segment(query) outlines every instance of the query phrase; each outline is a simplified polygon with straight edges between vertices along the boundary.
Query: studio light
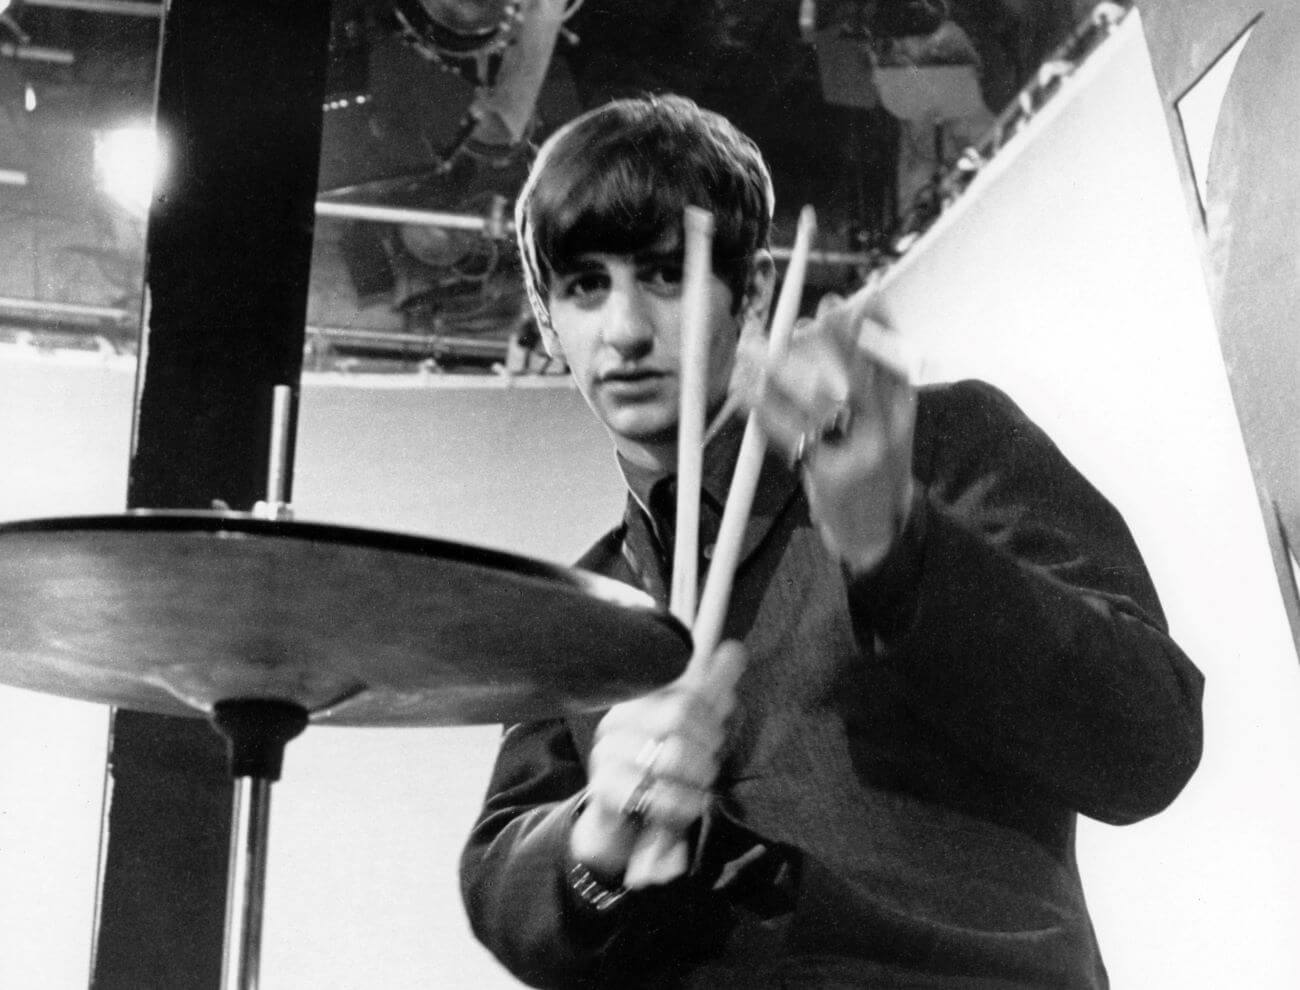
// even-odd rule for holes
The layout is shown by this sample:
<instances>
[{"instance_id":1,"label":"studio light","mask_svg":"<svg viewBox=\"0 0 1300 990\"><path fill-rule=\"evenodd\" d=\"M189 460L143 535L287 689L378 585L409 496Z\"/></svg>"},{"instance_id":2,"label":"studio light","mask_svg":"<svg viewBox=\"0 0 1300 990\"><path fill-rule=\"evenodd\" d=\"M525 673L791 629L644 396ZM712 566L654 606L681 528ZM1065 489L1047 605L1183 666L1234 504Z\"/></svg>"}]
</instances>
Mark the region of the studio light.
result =
<instances>
[{"instance_id":1,"label":"studio light","mask_svg":"<svg viewBox=\"0 0 1300 990\"><path fill-rule=\"evenodd\" d=\"M0 0L0 26L11 36L12 40L21 45L26 45L30 43L30 38L23 30L15 18L10 12L13 5L12 0Z\"/></svg>"},{"instance_id":2,"label":"studio light","mask_svg":"<svg viewBox=\"0 0 1300 990\"><path fill-rule=\"evenodd\" d=\"M518 24L524 18L523 0L393 0L393 12L405 38L422 56L478 86L494 86L504 51L514 40Z\"/></svg>"},{"instance_id":3,"label":"studio light","mask_svg":"<svg viewBox=\"0 0 1300 990\"><path fill-rule=\"evenodd\" d=\"M96 186L112 201L135 216L143 217L148 211L155 184L162 172L163 164L162 148L152 127L144 124L134 124L96 133L94 159Z\"/></svg>"}]
</instances>

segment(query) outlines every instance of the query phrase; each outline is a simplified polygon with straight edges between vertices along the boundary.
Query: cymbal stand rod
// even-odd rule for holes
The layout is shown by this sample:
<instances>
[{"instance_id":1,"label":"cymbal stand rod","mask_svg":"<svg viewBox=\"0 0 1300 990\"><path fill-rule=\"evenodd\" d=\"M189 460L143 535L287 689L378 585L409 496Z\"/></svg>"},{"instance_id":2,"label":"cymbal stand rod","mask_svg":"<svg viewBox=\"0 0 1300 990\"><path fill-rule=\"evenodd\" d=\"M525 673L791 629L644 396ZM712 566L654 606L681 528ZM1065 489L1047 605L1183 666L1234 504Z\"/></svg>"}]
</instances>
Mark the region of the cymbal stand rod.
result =
<instances>
[{"instance_id":1,"label":"cymbal stand rod","mask_svg":"<svg viewBox=\"0 0 1300 990\"><path fill-rule=\"evenodd\" d=\"M309 717L305 709L295 703L266 698L237 698L215 702L212 713L212 726L227 739L231 773L235 784L229 859L221 990L257 990L269 830L271 784L281 776L285 744L304 730Z\"/></svg>"},{"instance_id":2,"label":"cymbal stand rod","mask_svg":"<svg viewBox=\"0 0 1300 990\"><path fill-rule=\"evenodd\" d=\"M292 388L288 385L277 385L273 387L272 406L272 418L269 450L266 500L258 502L254 507L254 512L270 520L286 520L292 518L292 511L286 499L288 484L290 439L292 403Z\"/></svg>"},{"instance_id":3,"label":"cymbal stand rod","mask_svg":"<svg viewBox=\"0 0 1300 990\"><path fill-rule=\"evenodd\" d=\"M286 385L276 385L273 390L273 400L268 473L268 500L275 502L285 502L288 441L291 388Z\"/></svg>"},{"instance_id":4,"label":"cymbal stand rod","mask_svg":"<svg viewBox=\"0 0 1300 990\"><path fill-rule=\"evenodd\" d=\"M270 814L271 780L253 777L240 777L235 780L235 789L227 889L228 893L225 928L225 943L221 985L222 990L256 990L258 984Z\"/></svg>"}]
</instances>

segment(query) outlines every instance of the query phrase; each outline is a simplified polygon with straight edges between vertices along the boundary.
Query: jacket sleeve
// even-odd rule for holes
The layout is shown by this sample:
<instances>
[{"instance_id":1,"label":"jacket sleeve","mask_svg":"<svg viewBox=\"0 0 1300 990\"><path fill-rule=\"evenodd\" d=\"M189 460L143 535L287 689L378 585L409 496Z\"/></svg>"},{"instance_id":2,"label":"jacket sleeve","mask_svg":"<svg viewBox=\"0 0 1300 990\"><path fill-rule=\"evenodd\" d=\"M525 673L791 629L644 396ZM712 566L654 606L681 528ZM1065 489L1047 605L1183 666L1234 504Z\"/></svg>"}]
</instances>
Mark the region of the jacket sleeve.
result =
<instances>
[{"instance_id":1,"label":"jacket sleeve","mask_svg":"<svg viewBox=\"0 0 1300 990\"><path fill-rule=\"evenodd\" d=\"M1015 777L1082 814L1113 824L1133 822L1162 810L1183 788L1200 759L1202 675L1170 638L1153 585L1122 517L1004 394L984 383L962 382L921 403L917 426L917 499L904 537L875 572L848 582L856 632L865 649L894 672L915 712L987 769Z\"/></svg>"},{"instance_id":2,"label":"jacket sleeve","mask_svg":"<svg viewBox=\"0 0 1300 990\"><path fill-rule=\"evenodd\" d=\"M505 731L482 812L471 833L461 858L462 895L473 933L516 977L537 987L627 987L649 969L684 965L708 952L724 936L729 923L727 905L696 875L663 886L630 893L602 914L581 902L568 884L568 836L586 781L584 768L566 723L557 720L511 726Z\"/></svg>"}]
</instances>

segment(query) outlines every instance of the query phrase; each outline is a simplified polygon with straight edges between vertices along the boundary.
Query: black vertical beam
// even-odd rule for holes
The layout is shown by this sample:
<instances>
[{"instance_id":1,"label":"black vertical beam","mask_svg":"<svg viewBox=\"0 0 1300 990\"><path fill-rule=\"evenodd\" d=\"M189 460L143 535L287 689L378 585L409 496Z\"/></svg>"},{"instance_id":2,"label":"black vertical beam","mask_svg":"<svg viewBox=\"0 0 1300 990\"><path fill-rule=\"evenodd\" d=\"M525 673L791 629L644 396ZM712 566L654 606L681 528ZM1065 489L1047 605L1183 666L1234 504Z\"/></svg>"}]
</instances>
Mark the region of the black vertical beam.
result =
<instances>
[{"instance_id":1,"label":"black vertical beam","mask_svg":"<svg viewBox=\"0 0 1300 990\"><path fill-rule=\"evenodd\" d=\"M128 501L132 508L209 508L215 499L242 510L265 496L272 388L277 384L297 385L301 368L329 35L330 0L173 0L163 23L156 120L171 164L155 195L147 238L146 313ZM169 718L119 710L112 717L91 983L97 990L216 987L220 984L231 795L224 745L204 720Z\"/></svg>"}]
</instances>

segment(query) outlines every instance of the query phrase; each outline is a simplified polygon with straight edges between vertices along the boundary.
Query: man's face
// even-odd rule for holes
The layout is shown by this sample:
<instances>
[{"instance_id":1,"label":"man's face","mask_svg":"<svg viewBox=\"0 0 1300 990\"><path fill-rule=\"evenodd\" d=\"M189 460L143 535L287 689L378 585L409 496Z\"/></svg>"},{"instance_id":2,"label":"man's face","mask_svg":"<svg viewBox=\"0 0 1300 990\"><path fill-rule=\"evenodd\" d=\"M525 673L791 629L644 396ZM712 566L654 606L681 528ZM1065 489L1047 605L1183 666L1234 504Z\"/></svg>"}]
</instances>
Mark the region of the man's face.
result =
<instances>
[{"instance_id":1,"label":"man's face","mask_svg":"<svg viewBox=\"0 0 1300 990\"><path fill-rule=\"evenodd\" d=\"M622 455L638 463L672 470L675 466L681 378L682 254L676 237L629 256L591 251L577 257L567 270L553 274L548 295L552 327L550 347L565 358L583 396L612 435ZM734 313L732 291L719 277L710 275L706 309L711 330L706 403L710 415L725 401L740 333L755 308L748 302Z\"/></svg>"}]
</instances>

